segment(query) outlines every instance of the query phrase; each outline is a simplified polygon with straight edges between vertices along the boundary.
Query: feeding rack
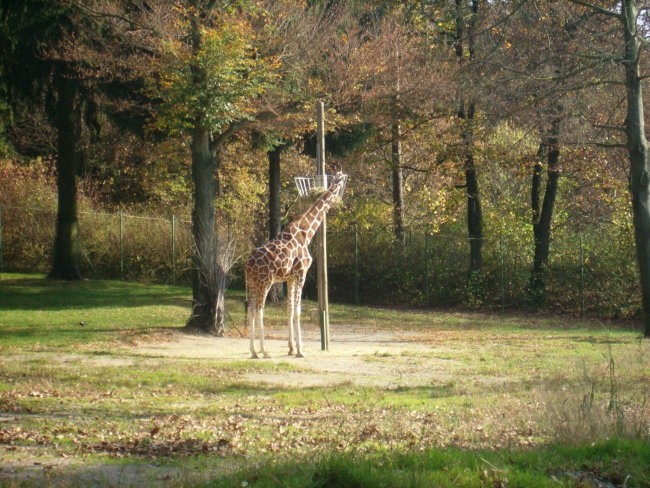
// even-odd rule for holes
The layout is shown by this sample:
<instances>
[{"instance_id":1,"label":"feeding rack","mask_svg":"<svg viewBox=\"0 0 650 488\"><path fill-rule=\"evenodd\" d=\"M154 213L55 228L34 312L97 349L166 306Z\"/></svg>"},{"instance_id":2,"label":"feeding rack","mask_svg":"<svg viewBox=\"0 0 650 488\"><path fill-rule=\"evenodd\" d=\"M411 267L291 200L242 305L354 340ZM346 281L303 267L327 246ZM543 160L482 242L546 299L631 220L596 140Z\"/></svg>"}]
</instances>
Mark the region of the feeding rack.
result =
<instances>
[{"instance_id":1,"label":"feeding rack","mask_svg":"<svg viewBox=\"0 0 650 488\"><path fill-rule=\"evenodd\" d=\"M311 192L323 191L329 187L329 182L334 179L334 175L325 175L321 174L309 177L295 177L295 182L300 196L303 197L308 196ZM337 195L340 199L343 195L347 182L348 176L344 174L344 181Z\"/></svg>"}]
</instances>

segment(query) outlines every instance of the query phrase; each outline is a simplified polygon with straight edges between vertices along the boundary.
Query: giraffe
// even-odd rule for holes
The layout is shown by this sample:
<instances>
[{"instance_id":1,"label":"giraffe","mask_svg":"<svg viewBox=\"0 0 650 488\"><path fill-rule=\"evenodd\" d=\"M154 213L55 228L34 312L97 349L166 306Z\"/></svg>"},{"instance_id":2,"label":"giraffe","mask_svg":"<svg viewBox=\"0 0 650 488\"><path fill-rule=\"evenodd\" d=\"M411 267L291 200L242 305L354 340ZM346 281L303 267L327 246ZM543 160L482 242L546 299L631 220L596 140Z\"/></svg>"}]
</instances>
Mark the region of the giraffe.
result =
<instances>
[{"instance_id":1,"label":"giraffe","mask_svg":"<svg viewBox=\"0 0 650 488\"><path fill-rule=\"evenodd\" d=\"M264 329L263 316L266 297L272 285L278 282L287 282L287 308L289 328L289 355L293 355L295 341L296 357L303 357L300 320L302 291L307 272L312 262L308 246L322 222L333 201L341 195L347 178L342 172L338 172L334 177L331 185L312 205L308 210L285 227L277 237L264 245L255 249L245 267L245 278L248 304L247 311L247 318L250 330L250 346L251 358L258 358L254 345L256 324L259 328L260 350L264 357L270 357L264 347Z\"/></svg>"}]
</instances>

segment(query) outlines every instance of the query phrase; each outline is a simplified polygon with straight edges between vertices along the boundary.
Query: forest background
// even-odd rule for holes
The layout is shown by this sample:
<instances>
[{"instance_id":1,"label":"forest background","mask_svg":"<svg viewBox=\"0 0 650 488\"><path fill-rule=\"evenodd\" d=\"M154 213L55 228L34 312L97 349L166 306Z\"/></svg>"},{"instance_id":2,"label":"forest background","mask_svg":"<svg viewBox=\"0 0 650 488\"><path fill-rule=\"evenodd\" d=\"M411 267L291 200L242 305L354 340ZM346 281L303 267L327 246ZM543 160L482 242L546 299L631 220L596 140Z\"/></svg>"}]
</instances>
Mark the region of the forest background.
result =
<instances>
[{"instance_id":1,"label":"forest background","mask_svg":"<svg viewBox=\"0 0 650 488\"><path fill-rule=\"evenodd\" d=\"M45 270L52 276L75 280L84 276L185 281L193 287L191 326L222 333L227 315L223 298L229 279L238 282L243 255L272 235L305 205L297 197L292 177L314 174L316 100L327 106L326 160L331 171L341 168L351 176L343 202L330 217L330 281L333 296L339 300L407 306L462 306L563 311L609 318L644 319L648 336L650 226L642 86L645 82L647 15L643 2L522 1L212 1L206 0L0 1L0 198L3 270ZM130 220L124 215L157 216L161 220Z\"/></svg>"}]
</instances>

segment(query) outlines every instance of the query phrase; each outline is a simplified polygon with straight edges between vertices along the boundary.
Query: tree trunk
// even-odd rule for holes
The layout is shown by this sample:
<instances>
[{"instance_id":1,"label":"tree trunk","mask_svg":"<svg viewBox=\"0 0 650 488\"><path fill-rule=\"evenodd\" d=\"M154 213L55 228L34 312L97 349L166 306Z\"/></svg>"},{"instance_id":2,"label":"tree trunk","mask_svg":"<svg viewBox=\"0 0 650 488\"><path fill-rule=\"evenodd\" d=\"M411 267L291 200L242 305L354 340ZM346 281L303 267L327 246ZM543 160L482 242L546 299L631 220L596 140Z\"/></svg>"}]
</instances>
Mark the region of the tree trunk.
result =
<instances>
[{"instance_id":1,"label":"tree trunk","mask_svg":"<svg viewBox=\"0 0 650 488\"><path fill-rule=\"evenodd\" d=\"M192 161L193 196L192 225L194 248L192 282L193 298L192 313L187 327L196 328L202 331L223 335L224 329L224 313L218 309L217 304L220 291L218 286L219 280L219 271L217 267L217 236L215 224L214 201L217 189L216 172L216 158L210 147L210 132L207 128L199 126L193 130L191 143Z\"/></svg>"},{"instance_id":2,"label":"tree trunk","mask_svg":"<svg viewBox=\"0 0 650 488\"><path fill-rule=\"evenodd\" d=\"M284 147L280 145L274 148L268 152L269 170L268 179L269 177L269 239L273 239L277 237L282 230L281 217L281 201L280 197L281 189L281 153ZM283 290L285 285L281 283L277 283L273 285L268 297L275 302L281 299L285 296Z\"/></svg>"},{"instance_id":3,"label":"tree trunk","mask_svg":"<svg viewBox=\"0 0 650 488\"><path fill-rule=\"evenodd\" d=\"M194 248L192 280L193 303L191 316L186 327L222 336L225 331L225 313L223 296L225 292L222 279L224 270L219 270L217 230L215 224L215 213L214 202L219 190L217 176L218 161L216 148L213 143L210 129L205 125L201 115L197 114L191 134L192 177L193 185L192 231ZM193 0L195 9L190 12L190 40L193 52L198 53L202 47L201 11L204 6L200 0ZM198 64L191 66L193 81L198 87L203 85L207 75L204 67Z\"/></svg>"},{"instance_id":4,"label":"tree trunk","mask_svg":"<svg viewBox=\"0 0 650 488\"><path fill-rule=\"evenodd\" d=\"M464 124L462 136L465 158L465 175L467 198L467 224L470 249L469 274L471 278L482 270L482 247L484 239L482 228L482 211L479 192L479 186L473 151L473 123L476 106L473 100L466 101L462 87L459 87L457 98L457 117ZM478 12L479 0L471 0L471 11L468 22L467 28L465 28L465 15L464 11L466 4L461 0L455 0L456 6L456 32L455 49L458 65L462 66L467 62L471 64L474 59L474 39L476 19ZM465 45L463 41L467 41L467 61L465 57Z\"/></svg>"},{"instance_id":5,"label":"tree trunk","mask_svg":"<svg viewBox=\"0 0 650 488\"><path fill-rule=\"evenodd\" d=\"M269 239L273 239L278 236L281 230L281 202L280 198L281 188L281 157L282 147L278 146L268 152L269 172Z\"/></svg>"},{"instance_id":6,"label":"tree trunk","mask_svg":"<svg viewBox=\"0 0 650 488\"><path fill-rule=\"evenodd\" d=\"M465 125L462 136L463 140L465 155L465 174L467 201L467 224L470 252L469 273L471 277L482 270L482 247L484 239L482 228L482 210L479 191L478 176L475 165L473 150L472 146L473 142L473 124L475 105L470 102L466 111L464 102L460 101L457 117L462 120Z\"/></svg>"},{"instance_id":7,"label":"tree trunk","mask_svg":"<svg viewBox=\"0 0 650 488\"><path fill-rule=\"evenodd\" d=\"M623 23L625 46L625 54L624 61L627 102L627 111L625 125L628 152L630 163L630 189L632 197L633 218L636 248L638 261L644 318L644 337L650 337L650 195L648 169L648 142L645 136L642 86L639 68L640 40L636 37L637 27L637 6L633 0L623 0L621 19Z\"/></svg>"},{"instance_id":8,"label":"tree trunk","mask_svg":"<svg viewBox=\"0 0 650 488\"><path fill-rule=\"evenodd\" d=\"M545 294L545 270L548 263L550 247L552 218L556 199L559 176L559 162L560 150L559 146L560 118L555 116L551 123L551 127L541 144L539 154L540 159L534 166L531 190L531 203L533 216L534 246L534 259L530 285L531 297L536 305L543 303ZM540 196L542 180L542 171L543 165L542 160L545 156L547 160L547 181L542 205L540 209Z\"/></svg>"},{"instance_id":9,"label":"tree trunk","mask_svg":"<svg viewBox=\"0 0 650 488\"><path fill-rule=\"evenodd\" d=\"M57 162L58 203L52 268L49 276L53 278L76 280L81 278L79 230L77 214L77 179L79 162L77 150L77 139L80 134L80 113L78 105L78 92L75 80L70 79L59 73L56 79L58 95L56 124L58 133L57 146L58 155Z\"/></svg>"},{"instance_id":10,"label":"tree trunk","mask_svg":"<svg viewBox=\"0 0 650 488\"><path fill-rule=\"evenodd\" d=\"M478 178L474 163L473 153L470 148L466 157L466 163L465 171L467 190L467 219L468 233L470 244L470 275L481 271L482 267L482 247L484 239L482 229L482 212L479 193Z\"/></svg>"},{"instance_id":11,"label":"tree trunk","mask_svg":"<svg viewBox=\"0 0 650 488\"><path fill-rule=\"evenodd\" d=\"M394 235L396 240L400 245L404 245L404 213L403 190L403 174L401 156L402 156L401 145L401 124L399 118L393 122L392 127L391 162L392 184L393 215L394 229Z\"/></svg>"}]
</instances>

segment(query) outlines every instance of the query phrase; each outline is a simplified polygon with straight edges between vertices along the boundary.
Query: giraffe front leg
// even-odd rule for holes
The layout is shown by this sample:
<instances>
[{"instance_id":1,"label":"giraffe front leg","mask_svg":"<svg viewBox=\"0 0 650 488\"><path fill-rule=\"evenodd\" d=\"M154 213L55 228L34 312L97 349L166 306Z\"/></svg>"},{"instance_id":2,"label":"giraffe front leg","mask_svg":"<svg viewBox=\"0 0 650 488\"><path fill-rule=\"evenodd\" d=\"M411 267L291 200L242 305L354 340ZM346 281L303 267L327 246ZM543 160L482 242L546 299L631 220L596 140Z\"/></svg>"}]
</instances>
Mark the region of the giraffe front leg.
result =
<instances>
[{"instance_id":1,"label":"giraffe front leg","mask_svg":"<svg viewBox=\"0 0 650 488\"><path fill-rule=\"evenodd\" d=\"M269 353L265 350L264 341L264 324L263 320L264 310L260 309L257 314L257 319L259 328L260 340L260 351L264 358L268 358L270 357Z\"/></svg>"},{"instance_id":2,"label":"giraffe front leg","mask_svg":"<svg viewBox=\"0 0 650 488\"><path fill-rule=\"evenodd\" d=\"M289 331L289 337L288 342L289 350L288 355L292 356L294 352L294 346L293 348L294 340L294 288L295 282L290 280L287 284L287 308Z\"/></svg>"},{"instance_id":3,"label":"giraffe front leg","mask_svg":"<svg viewBox=\"0 0 650 488\"><path fill-rule=\"evenodd\" d=\"M304 283L304 277L301 281L296 284L295 288L294 305L295 311L295 315L294 319L296 331L296 357L300 358L304 357L302 352L303 348L301 333L301 303L302 287Z\"/></svg>"}]
</instances>

